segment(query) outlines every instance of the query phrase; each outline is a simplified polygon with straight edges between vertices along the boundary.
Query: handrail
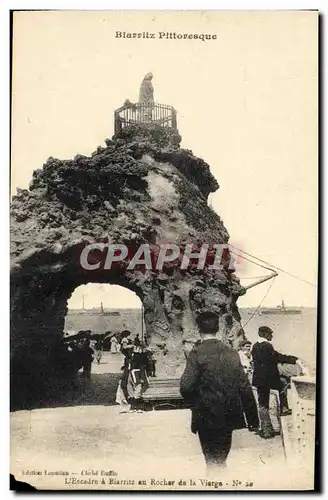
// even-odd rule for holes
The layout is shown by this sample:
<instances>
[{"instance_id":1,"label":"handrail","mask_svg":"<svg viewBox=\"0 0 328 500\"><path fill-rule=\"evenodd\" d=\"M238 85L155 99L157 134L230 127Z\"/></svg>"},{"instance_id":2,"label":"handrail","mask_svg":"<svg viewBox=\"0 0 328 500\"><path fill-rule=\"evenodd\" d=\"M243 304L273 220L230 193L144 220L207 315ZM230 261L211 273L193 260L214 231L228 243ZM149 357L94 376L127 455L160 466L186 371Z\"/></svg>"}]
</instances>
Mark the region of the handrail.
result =
<instances>
[{"instance_id":1,"label":"handrail","mask_svg":"<svg viewBox=\"0 0 328 500\"><path fill-rule=\"evenodd\" d=\"M151 102L149 103L132 103L128 102L119 108L114 113L114 118L115 134L124 128L130 125L141 124L156 124L166 128L170 128L177 131L177 115L176 111L172 106L164 104Z\"/></svg>"}]
</instances>

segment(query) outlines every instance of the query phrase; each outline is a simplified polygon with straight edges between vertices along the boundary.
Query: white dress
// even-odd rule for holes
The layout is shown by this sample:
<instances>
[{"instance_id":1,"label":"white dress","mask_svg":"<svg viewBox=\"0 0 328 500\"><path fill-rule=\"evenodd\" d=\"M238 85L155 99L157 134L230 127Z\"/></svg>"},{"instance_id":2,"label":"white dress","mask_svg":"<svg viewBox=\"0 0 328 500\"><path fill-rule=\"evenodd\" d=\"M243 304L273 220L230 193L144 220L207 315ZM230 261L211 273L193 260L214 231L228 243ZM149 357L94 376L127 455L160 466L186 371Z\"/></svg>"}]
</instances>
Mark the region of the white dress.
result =
<instances>
[{"instance_id":1,"label":"white dress","mask_svg":"<svg viewBox=\"0 0 328 500\"><path fill-rule=\"evenodd\" d=\"M115 353L119 352L117 350L117 341L116 337L112 337L111 340L111 353Z\"/></svg>"}]
</instances>

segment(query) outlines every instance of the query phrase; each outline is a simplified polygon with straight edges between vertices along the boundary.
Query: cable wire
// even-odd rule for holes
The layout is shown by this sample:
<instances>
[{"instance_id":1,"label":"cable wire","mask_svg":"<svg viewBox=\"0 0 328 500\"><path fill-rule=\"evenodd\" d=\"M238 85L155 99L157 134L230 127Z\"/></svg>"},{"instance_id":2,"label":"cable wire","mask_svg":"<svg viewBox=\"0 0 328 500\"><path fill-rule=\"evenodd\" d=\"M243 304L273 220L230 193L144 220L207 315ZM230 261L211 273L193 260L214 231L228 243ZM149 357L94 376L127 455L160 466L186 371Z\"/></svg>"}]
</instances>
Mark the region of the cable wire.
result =
<instances>
[{"instance_id":1,"label":"cable wire","mask_svg":"<svg viewBox=\"0 0 328 500\"><path fill-rule=\"evenodd\" d=\"M314 287L317 287L317 285L301 277L287 271L281 268L259 258L240 249L229 243L228 245L238 251L244 253L244 254L256 259L257 260L262 263L272 267L272 268L275 268L270 270L277 270L283 273L301 281ZM233 253L246 260L248 260L254 264L260 266L260 267L264 267L264 266L248 259L239 254L232 252ZM271 268L266 268L269 269Z\"/></svg>"},{"instance_id":2,"label":"cable wire","mask_svg":"<svg viewBox=\"0 0 328 500\"><path fill-rule=\"evenodd\" d=\"M242 327L244 329L251 320L254 317L258 310L260 308L271 289L275 280L275 277L274 277L271 282L264 296L261 301L248 320Z\"/></svg>"}]
</instances>

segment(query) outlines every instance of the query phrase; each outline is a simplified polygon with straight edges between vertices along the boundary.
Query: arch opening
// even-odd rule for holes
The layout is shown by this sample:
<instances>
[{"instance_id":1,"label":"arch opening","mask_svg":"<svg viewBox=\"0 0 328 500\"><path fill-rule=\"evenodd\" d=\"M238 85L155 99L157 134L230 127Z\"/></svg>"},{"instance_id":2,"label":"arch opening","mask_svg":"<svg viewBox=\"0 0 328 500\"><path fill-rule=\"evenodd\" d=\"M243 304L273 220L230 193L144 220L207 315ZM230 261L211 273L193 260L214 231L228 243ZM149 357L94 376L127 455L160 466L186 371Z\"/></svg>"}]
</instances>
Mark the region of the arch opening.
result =
<instances>
[{"instance_id":1,"label":"arch opening","mask_svg":"<svg viewBox=\"0 0 328 500\"><path fill-rule=\"evenodd\" d=\"M83 330L91 331L93 335L101 336L120 333L124 330L129 330L134 335L138 334L141 338L145 333L142 303L136 293L127 288L120 285L103 284L95 283L88 283L88 284L77 287L69 298L67 304L67 312L65 318L64 334L65 338L69 338L74 335Z\"/></svg>"}]
</instances>

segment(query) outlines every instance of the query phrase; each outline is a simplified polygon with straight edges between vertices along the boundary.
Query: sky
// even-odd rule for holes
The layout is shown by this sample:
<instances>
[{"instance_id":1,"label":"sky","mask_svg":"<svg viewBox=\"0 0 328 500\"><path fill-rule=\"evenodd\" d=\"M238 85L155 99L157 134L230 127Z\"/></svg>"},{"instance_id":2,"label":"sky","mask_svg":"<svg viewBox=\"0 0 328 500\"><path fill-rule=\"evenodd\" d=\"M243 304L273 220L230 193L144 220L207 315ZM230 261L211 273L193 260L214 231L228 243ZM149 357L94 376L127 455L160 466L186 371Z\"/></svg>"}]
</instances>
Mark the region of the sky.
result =
<instances>
[{"instance_id":1,"label":"sky","mask_svg":"<svg viewBox=\"0 0 328 500\"><path fill-rule=\"evenodd\" d=\"M70 159L78 153L88 155L113 134L113 113L127 98L136 102L142 77L150 70L153 74L154 95L157 102L173 105L178 113L178 126L182 139L182 146L207 161L221 188L211 196L211 203L229 231L231 243L241 249L315 284L317 279L318 106L317 101L317 13L304 11L168 12L51 11L47 12L14 12L12 127L12 193L17 187L27 188L34 170L41 167L48 157ZM283 298L287 305L316 306L316 287L280 273L268 293L270 281L252 289L238 302L241 307L256 306L264 299L263 306L277 305ZM70 307L80 307L83 293L87 307L97 306L102 299L105 307L140 307L140 301L135 295L121 287L89 286L76 290L69 302ZM157 32L196 33L216 34L217 38L206 41L158 39ZM244 285L269 272L243 260L236 269ZM138 39L116 38L116 31L156 33L155 39Z\"/></svg>"}]
</instances>

